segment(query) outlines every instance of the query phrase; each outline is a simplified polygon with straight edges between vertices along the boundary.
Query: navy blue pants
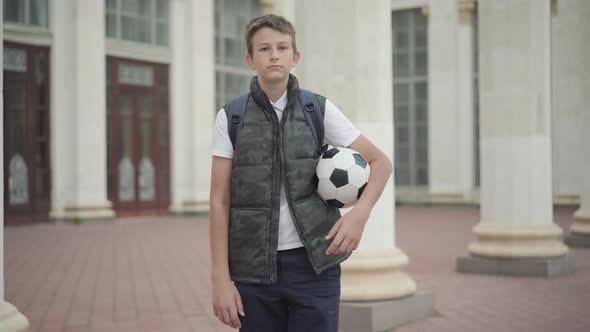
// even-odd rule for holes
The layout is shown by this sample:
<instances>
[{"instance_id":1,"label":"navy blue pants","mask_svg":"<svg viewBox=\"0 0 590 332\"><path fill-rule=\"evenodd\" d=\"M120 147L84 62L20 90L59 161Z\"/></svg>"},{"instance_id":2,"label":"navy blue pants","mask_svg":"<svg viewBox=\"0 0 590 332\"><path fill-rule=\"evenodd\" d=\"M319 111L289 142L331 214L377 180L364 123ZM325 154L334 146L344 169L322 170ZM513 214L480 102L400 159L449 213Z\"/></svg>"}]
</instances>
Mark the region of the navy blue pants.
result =
<instances>
[{"instance_id":1,"label":"navy blue pants","mask_svg":"<svg viewBox=\"0 0 590 332\"><path fill-rule=\"evenodd\" d=\"M272 285L263 285L235 283L243 302L245 316L240 318L242 327L239 332L338 332L340 286L340 278L341 270L339 265L316 275L308 259L305 248L297 248L289 250L279 251L277 255L277 283Z\"/></svg>"}]
</instances>

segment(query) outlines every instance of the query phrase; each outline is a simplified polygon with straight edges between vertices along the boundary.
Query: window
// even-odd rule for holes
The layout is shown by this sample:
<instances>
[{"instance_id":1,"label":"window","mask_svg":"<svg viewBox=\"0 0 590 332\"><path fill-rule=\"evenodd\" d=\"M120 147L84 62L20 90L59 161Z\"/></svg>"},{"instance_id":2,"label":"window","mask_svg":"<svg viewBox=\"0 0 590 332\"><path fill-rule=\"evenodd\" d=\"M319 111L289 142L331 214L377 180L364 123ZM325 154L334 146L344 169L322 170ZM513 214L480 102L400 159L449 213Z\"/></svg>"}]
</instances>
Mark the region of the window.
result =
<instances>
[{"instance_id":1,"label":"window","mask_svg":"<svg viewBox=\"0 0 590 332\"><path fill-rule=\"evenodd\" d=\"M400 186L413 187L428 185L428 121L427 50L427 24L426 19L419 9L396 11L392 14L393 61L394 105L395 143L395 159L396 163L395 176L396 184Z\"/></svg>"},{"instance_id":2,"label":"window","mask_svg":"<svg viewBox=\"0 0 590 332\"><path fill-rule=\"evenodd\" d=\"M170 196L170 170L169 117L169 65L133 61L111 57L107 57L106 68L106 81L107 156L107 196L118 212L149 208L167 209Z\"/></svg>"},{"instance_id":3,"label":"window","mask_svg":"<svg viewBox=\"0 0 590 332\"><path fill-rule=\"evenodd\" d=\"M48 0L3 0L4 22L43 27L48 28Z\"/></svg>"},{"instance_id":4,"label":"window","mask_svg":"<svg viewBox=\"0 0 590 332\"><path fill-rule=\"evenodd\" d=\"M106 36L112 38L164 46L169 46L169 0L105 0L105 22Z\"/></svg>"},{"instance_id":5,"label":"window","mask_svg":"<svg viewBox=\"0 0 590 332\"><path fill-rule=\"evenodd\" d=\"M30 46L5 42L3 49L4 101L4 158L5 162L4 174L5 184L4 191L6 195L5 205L7 220L19 220L23 217L27 220L32 220L40 218L47 218L50 205L51 191L50 116L50 51L48 47Z\"/></svg>"},{"instance_id":6,"label":"window","mask_svg":"<svg viewBox=\"0 0 590 332\"><path fill-rule=\"evenodd\" d=\"M215 0L215 32L216 106L216 111L229 102L233 98L248 92L250 80L254 74L247 66L244 57L247 51L244 39L244 33L245 25L253 18L259 15L259 9L258 0Z\"/></svg>"}]
</instances>

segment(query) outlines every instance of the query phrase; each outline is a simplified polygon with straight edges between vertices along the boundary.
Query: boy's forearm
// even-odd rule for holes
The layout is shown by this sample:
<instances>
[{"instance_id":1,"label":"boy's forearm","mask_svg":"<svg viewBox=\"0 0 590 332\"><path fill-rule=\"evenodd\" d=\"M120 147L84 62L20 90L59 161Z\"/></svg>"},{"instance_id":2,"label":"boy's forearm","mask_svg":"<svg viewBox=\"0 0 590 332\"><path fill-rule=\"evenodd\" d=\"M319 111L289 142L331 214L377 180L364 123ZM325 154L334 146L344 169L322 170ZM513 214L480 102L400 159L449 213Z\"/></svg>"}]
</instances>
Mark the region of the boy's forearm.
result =
<instances>
[{"instance_id":1,"label":"boy's forearm","mask_svg":"<svg viewBox=\"0 0 590 332\"><path fill-rule=\"evenodd\" d=\"M229 219L229 206L225 206L221 204L210 204L210 235L211 269L211 275L212 281L221 280L230 280L228 261L228 241Z\"/></svg>"},{"instance_id":2,"label":"boy's forearm","mask_svg":"<svg viewBox=\"0 0 590 332\"><path fill-rule=\"evenodd\" d=\"M385 187L392 173L393 167L389 158L384 153L381 157L370 163L371 173L366 187L358 201L352 210L359 210L368 217L371 211L384 190Z\"/></svg>"}]
</instances>

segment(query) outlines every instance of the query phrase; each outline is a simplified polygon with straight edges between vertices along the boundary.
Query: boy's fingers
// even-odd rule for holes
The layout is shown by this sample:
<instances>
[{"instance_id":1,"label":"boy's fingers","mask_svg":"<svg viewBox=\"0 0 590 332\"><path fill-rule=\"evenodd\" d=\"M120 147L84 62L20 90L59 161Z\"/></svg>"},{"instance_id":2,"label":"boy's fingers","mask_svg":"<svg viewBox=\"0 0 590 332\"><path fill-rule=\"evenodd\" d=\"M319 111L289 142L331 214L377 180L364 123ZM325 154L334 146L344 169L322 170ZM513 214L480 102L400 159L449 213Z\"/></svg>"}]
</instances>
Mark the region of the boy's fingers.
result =
<instances>
[{"instance_id":1,"label":"boy's fingers","mask_svg":"<svg viewBox=\"0 0 590 332\"><path fill-rule=\"evenodd\" d=\"M332 243L329 247L326 252L326 255L328 255L332 254L335 248L334 242L332 242Z\"/></svg>"},{"instance_id":2,"label":"boy's fingers","mask_svg":"<svg viewBox=\"0 0 590 332\"><path fill-rule=\"evenodd\" d=\"M327 240L331 239L337 232L339 229L341 224L341 220L338 220L331 229L328 234L325 238Z\"/></svg>"},{"instance_id":3,"label":"boy's fingers","mask_svg":"<svg viewBox=\"0 0 590 332\"><path fill-rule=\"evenodd\" d=\"M352 253L352 250L353 252L355 245L356 247L356 241L351 241L349 245L345 248L345 252L348 253Z\"/></svg>"},{"instance_id":4,"label":"boy's fingers","mask_svg":"<svg viewBox=\"0 0 590 332\"><path fill-rule=\"evenodd\" d=\"M234 308L229 310L230 314L231 324L232 322L232 327L237 328L239 328L240 324L240 322L237 315L236 308Z\"/></svg>"},{"instance_id":5,"label":"boy's fingers","mask_svg":"<svg viewBox=\"0 0 590 332\"><path fill-rule=\"evenodd\" d=\"M351 241L347 239L344 239L338 246L338 248L342 251L346 252L351 243Z\"/></svg>"},{"instance_id":6,"label":"boy's fingers","mask_svg":"<svg viewBox=\"0 0 590 332\"><path fill-rule=\"evenodd\" d=\"M241 316L245 316L245 315L242 302L241 297L237 291L236 294L236 304L238 312Z\"/></svg>"},{"instance_id":7,"label":"boy's fingers","mask_svg":"<svg viewBox=\"0 0 590 332\"><path fill-rule=\"evenodd\" d=\"M339 250L337 243L336 245L336 240L334 240L327 250L326 253L327 255L334 254L338 254L340 253Z\"/></svg>"},{"instance_id":8,"label":"boy's fingers","mask_svg":"<svg viewBox=\"0 0 590 332\"><path fill-rule=\"evenodd\" d=\"M228 309L225 309L221 310L222 315L222 319L221 319L223 323L227 325L231 325L231 321Z\"/></svg>"}]
</instances>

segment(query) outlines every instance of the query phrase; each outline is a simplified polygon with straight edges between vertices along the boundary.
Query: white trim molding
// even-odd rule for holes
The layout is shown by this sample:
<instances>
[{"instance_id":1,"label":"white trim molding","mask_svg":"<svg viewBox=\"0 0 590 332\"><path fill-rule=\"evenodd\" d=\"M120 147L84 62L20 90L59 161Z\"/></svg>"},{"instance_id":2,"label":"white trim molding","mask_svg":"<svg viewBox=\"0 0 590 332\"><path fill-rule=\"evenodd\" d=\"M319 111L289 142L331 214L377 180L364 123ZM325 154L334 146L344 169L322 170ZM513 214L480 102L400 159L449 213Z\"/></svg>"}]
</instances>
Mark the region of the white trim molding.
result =
<instances>
[{"instance_id":1,"label":"white trim molding","mask_svg":"<svg viewBox=\"0 0 590 332\"><path fill-rule=\"evenodd\" d=\"M429 5L429 0L391 0L391 10L394 11L409 9L422 8Z\"/></svg>"},{"instance_id":2,"label":"white trim molding","mask_svg":"<svg viewBox=\"0 0 590 332\"><path fill-rule=\"evenodd\" d=\"M144 44L136 42L120 40L111 38L105 38L106 53L108 56L112 56L125 58L144 61L168 64L172 63L172 55L171 48L149 44Z\"/></svg>"},{"instance_id":3,"label":"white trim molding","mask_svg":"<svg viewBox=\"0 0 590 332\"><path fill-rule=\"evenodd\" d=\"M51 46L53 41L53 35L49 29L44 27L43 28L11 23L5 23L3 27L3 34L4 32L3 40L6 41L38 46Z\"/></svg>"}]
</instances>

